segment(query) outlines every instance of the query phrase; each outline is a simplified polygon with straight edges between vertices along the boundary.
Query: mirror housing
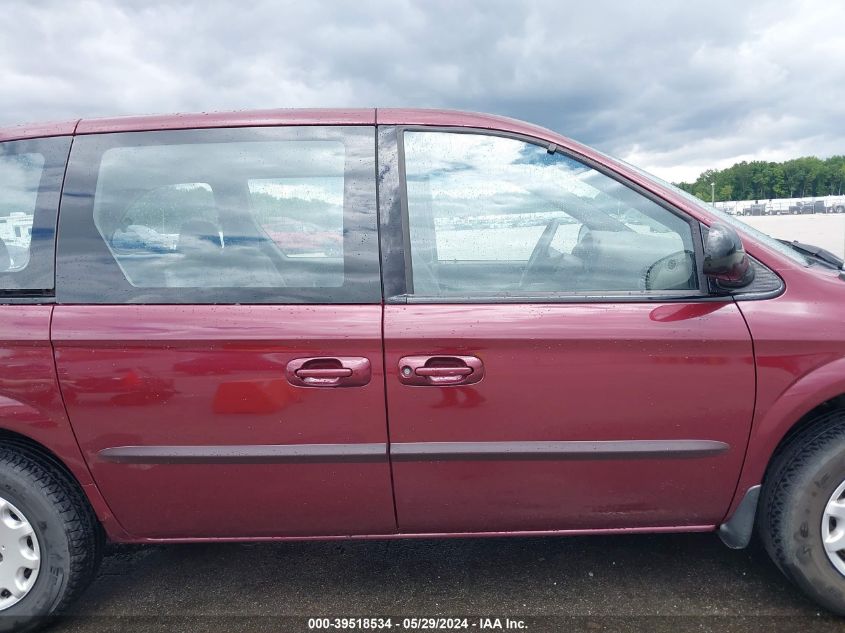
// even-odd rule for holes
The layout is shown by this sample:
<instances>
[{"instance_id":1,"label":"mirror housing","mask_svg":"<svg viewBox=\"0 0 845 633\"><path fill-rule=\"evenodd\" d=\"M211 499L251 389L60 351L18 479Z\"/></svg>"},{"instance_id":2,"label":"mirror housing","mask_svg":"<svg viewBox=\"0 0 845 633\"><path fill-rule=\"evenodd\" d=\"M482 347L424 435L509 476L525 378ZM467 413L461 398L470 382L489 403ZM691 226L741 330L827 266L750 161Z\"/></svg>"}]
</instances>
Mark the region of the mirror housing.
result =
<instances>
[{"instance_id":1,"label":"mirror housing","mask_svg":"<svg viewBox=\"0 0 845 633\"><path fill-rule=\"evenodd\" d=\"M754 270L744 249L740 236L733 227L723 223L713 223L707 231L704 240L704 256L703 271L706 276L716 282L720 287L728 289L742 288L750 284L754 278Z\"/></svg>"}]
</instances>

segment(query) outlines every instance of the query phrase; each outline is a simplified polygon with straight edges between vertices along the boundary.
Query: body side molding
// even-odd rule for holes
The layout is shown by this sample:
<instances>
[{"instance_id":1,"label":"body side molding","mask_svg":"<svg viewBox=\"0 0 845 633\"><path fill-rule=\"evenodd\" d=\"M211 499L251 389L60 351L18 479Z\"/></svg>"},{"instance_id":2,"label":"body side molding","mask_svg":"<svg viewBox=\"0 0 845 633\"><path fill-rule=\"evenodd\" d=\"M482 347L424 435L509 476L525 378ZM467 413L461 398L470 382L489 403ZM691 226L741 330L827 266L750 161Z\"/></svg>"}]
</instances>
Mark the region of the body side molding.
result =
<instances>
[{"instance_id":1,"label":"body side molding","mask_svg":"<svg viewBox=\"0 0 845 633\"><path fill-rule=\"evenodd\" d=\"M684 458L716 455L728 451L730 446L723 442L711 440L612 440L608 441L525 441L503 442L442 442L392 443L390 452L393 459L399 461L459 459L564 460L580 459L585 460L606 459L661 458L671 457Z\"/></svg>"},{"instance_id":2,"label":"body side molding","mask_svg":"<svg viewBox=\"0 0 845 633\"><path fill-rule=\"evenodd\" d=\"M361 443L359 444L308 444L286 445L218 445L196 446L126 446L107 448L99 451L98 456L103 461L118 463L172 464L209 463L266 463L341 462L375 462L387 460L387 445L383 443Z\"/></svg>"},{"instance_id":3,"label":"body side molding","mask_svg":"<svg viewBox=\"0 0 845 633\"><path fill-rule=\"evenodd\" d=\"M397 461L482 460L568 460L662 458L670 457L687 458L717 455L726 452L730 447L727 443L711 440L616 440L612 441L552 441L478 442L430 442L394 443L390 445L390 456ZM382 461L388 457L388 446L381 443L347 444L247 445L169 446L124 446L107 448L99 451L98 458L104 461L118 463L150 463L173 464L198 463L263 463L352 462Z\"/></svg>"}]
</instances>

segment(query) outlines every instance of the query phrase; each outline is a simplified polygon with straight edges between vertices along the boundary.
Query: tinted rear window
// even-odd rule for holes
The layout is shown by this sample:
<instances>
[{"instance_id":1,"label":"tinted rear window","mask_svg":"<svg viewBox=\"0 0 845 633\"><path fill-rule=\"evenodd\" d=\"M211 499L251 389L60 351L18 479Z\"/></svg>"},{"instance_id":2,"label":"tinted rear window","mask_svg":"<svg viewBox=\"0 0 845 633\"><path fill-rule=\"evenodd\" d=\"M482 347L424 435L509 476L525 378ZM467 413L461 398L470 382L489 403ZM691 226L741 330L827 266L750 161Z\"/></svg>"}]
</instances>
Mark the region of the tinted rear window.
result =
<instances>
[{"instance_id":1,"label":"tinted rear window","mask_svg":"<svg viewBox=\"0 0 845 633\"><path fill-rule=\"evenodd\" d=\"M380 300L375 204L373 128L325 128L311 127L198 130L101 135L76 139L63 209L60 269L62 300L106 302L207 303L374 302Z\"/></svg>"}]
</instances>

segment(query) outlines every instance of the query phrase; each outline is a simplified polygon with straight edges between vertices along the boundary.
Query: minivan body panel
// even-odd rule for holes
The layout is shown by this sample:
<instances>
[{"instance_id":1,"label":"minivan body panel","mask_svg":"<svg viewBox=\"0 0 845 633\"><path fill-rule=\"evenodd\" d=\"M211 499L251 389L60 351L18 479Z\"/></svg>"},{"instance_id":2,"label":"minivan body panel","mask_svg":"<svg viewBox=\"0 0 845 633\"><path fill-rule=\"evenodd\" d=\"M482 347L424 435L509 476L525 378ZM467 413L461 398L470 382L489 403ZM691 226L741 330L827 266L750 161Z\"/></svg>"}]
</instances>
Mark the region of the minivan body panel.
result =
<instances>
[{"instance_id":1,"label":"minivan body panel","mask_svg":"<svg viewBox=\"0 0 845 633\"><path fill-rule=\"evenodd\" d=\"M799 420L814 408L845 393L845 348L840 341L845 284L834 274L805 268L744 233L746 251L781 276L787 289L780 297L740 302L709 297L690 302L439 304L403 304L390 296L404 282L402 229L387 219L387 209L399 209L401 180L396 155L380 155L377 176L382 207L381 241L386 304L316 305L80 305L47 295L25 305L5 305L0 320L0 346L8 363L0 374L0 426L42 444L62 461L81 484L111 538L126 541L230 539L392 537L405 535L538 534L711 529L732 512L748 487L761 483L773 451ZM408 109L314 109L124 117L0 128L0 141L141 131L284 126L380 126L379 134L396 126L456 127L531 137L609 170L708 226L717 217L630 166L541 127L498 116L452 111ZM484 379L466 387L420 387L401 384L399 358L439 354L473 356L484 362ZM369 359L372 374L366 385L345 389L294 386L287 378L288 364L301 358L338 356ZM727 447L707 453L629 451L624 458L602 453L602 442L715 442ZM598 454L585 456L559 448L573 442L592 442ZM519 443L542 448L532 459L508 454ZM66 207L78 206L78 191L64 191Z\"/></svg>"}]
</instances>

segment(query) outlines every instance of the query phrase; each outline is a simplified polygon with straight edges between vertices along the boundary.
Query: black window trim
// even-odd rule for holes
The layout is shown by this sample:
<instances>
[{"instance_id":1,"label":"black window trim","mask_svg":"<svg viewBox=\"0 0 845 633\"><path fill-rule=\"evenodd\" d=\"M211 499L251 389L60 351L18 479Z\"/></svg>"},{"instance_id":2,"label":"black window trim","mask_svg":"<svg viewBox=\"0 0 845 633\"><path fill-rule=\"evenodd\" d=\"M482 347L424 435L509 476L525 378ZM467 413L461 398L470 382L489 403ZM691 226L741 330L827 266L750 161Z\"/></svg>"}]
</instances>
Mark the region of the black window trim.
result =
<instances>
[{"instance_id":1,"label":"black window trim","mask_svg":"<svg viewBox=\"0 0 845 633\"><path fill-rule=\"evenodd\" d=\"M775 292L742 294L742 289L732 293L713 288L703 270L704 250L699 221L663 198L621 174L583 155L546 140L524 134L486 128L434 125L393 125L378 127L379 163L394 163L399 181L387 183L389 191L382 190L385 173L390 171L383 166L379 167L379 225L382 236L397 232L397 221L401 232L401 259L395 251L398 245L382 243L382 269L385 303L393 304L504 303L679 303L766 299L782 294L782 288ZM594 292L503 293L480 295L420 296L413 294L413 274L410 249L410 228L405 163L404 132L439 132L488 136L512 139L546 149L549 153L558 154L579 162L630 189L681 219L689 226L694 252L699 285L697 291L681 292L673 290L639 290L604 293ZM394 270L400 260L402 271Z\"/></svg>"}]
</instances>

